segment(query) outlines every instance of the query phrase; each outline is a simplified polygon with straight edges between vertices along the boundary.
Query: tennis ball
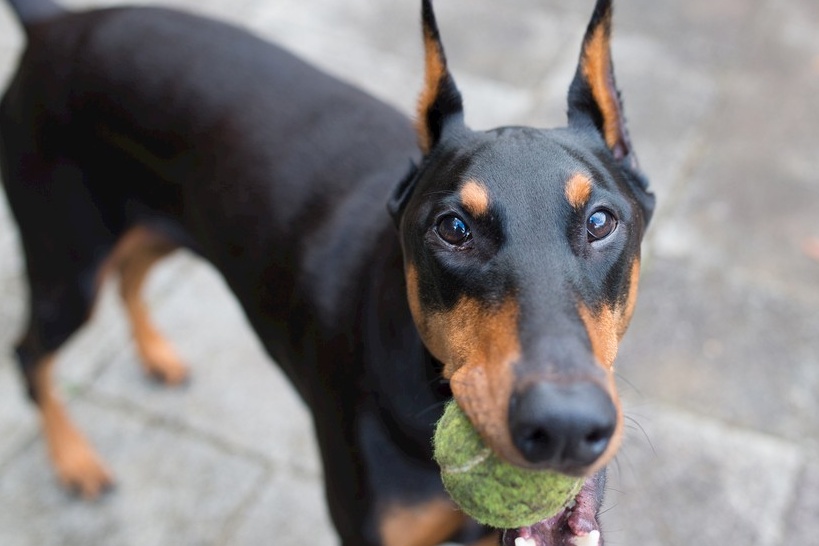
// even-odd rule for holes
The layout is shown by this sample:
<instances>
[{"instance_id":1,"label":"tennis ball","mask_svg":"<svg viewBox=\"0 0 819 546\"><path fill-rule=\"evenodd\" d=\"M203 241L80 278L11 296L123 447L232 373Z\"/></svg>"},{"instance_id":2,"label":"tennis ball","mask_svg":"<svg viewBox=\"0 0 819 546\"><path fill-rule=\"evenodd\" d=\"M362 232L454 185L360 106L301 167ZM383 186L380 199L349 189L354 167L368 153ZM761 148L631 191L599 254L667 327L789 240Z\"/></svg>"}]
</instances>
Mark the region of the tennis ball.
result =
<instances>
[{"instance_id":1,"label":"tennis ball","mask_svg":"<svg viewBox=\"0 0 819 546\"><path fill-rule=\"evenodd\" d=\"M564 507L579 493L584 479L547 471L524 469L503 462L485 445L467 417L455 402L451 400L446 407L443 415L436 428L433 443L435 459L440 466L443 483L452 498L464 511L478 522L498 529L510 529L530 526L551 517Z\"/></svg>"}]
</instances>

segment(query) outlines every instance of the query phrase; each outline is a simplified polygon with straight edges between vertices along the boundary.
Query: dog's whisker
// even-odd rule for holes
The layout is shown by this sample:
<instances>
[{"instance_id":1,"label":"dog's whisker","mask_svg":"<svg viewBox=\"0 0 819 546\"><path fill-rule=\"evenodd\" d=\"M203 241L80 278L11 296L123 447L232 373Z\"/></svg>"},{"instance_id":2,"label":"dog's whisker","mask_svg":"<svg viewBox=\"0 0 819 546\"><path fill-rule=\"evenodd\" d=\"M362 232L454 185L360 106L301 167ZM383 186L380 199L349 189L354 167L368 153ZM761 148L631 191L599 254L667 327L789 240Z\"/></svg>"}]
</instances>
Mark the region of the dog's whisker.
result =
<instances>
[{"instance_id":1,"label":"dog's whisker","mask_svg":"<svg viewBox=\"0 0 819 546\"><path fill-rule=\"evenodd\" d=\"M434 412L438 412L446 405L447 401L443 401L430 405L415 415L420 418L426 416L426 415Z\"/></svg>"}]
</instances>

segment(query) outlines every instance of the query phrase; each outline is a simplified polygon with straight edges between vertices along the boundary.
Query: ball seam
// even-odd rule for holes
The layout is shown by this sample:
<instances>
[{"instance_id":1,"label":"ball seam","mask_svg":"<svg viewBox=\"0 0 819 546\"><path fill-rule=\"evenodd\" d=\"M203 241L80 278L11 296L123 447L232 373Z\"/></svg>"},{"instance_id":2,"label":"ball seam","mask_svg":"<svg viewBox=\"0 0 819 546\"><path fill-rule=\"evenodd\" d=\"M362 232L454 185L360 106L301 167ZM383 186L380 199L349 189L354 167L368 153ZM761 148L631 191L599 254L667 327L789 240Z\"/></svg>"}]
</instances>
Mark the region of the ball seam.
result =
<instances>
[{"instance_id":1,"label":"ball seam","mask_svg":"<svg viewBox=\"0 0 819 546\"><path fill-rule=\"evenodd\" d=\"M472 470L486 461L492 453L490 448L485 447L472 459L459 466L446 468L446 471L450 473L465 473Z\"/></svg>"}]
</instances>

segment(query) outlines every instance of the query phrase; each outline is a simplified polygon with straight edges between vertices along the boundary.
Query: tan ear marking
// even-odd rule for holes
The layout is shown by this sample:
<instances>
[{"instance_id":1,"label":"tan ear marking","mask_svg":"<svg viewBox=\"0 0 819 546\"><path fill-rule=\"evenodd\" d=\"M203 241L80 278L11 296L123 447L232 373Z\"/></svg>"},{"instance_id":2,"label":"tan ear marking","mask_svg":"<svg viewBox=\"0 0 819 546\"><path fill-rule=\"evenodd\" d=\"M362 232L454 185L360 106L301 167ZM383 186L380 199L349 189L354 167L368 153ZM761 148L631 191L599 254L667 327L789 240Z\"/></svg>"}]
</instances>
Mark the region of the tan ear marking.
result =
<instances>
[{"instance_id":1,"label":"tan ear marking","mask_svg":"<svg viewBox=\"0 0 819 546\"><path fill-rule=\"evenodd\" d=\"M448 70L445 53L441 41L431 0L422 0L422 20L425 72L424 83L419 97L416 124L419 145L424 154L428 154L441 138L445 128L451 120L459 120L462 126L463 105L460 94Z\"/></svg>"},{"instance_id":2,"label":"tan ear marking","mask_svg":"<svg viewBox=\"0 0 819 546\"><path fill-rule=\"evenodd\" d=\"M424 154L431 149L433 139L428 122L428 115L439 92L440 83L446 73L446 66L438 43L431 29L425 27L423 34L425 57L425 75L424 84L418 102L418 112L416 122L416 128L419 138L419 144Z\"/></svg>"},{"instance_id":3,"label":"tan ear marking","mask_svg":"<svg viewBox=\"0 0 819 546\"><path fill-rule=\"evenodd\" d=\"M622 115L613 74L610 47L611 12L608 11L596 27L584 45L581 65L581 69L603 118L603 136L608 147L613 150L622 146L626 142L622 130Z\"/></svg>"}]
</instances>

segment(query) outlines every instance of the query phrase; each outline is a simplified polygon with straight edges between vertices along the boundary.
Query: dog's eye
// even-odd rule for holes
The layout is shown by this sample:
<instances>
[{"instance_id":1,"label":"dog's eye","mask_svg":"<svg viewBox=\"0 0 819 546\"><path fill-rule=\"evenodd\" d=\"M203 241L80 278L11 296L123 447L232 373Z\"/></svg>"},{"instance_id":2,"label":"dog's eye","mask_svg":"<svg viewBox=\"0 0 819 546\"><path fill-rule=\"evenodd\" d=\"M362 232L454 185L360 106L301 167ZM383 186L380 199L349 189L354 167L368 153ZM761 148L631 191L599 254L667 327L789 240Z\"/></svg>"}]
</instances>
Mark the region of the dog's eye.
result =
<instances>
[{"instance_id":1,"label":"dog's eye","mask_svg":"<svg viewBox=\"0 0 819 546\"><path fill-rule=\"evenodd\" d=\"M591 242L606 238L614 231L617 225L617 220L611 212L601 209L589 216L586 227L589 242Z\"/></svg>"},{"instance_id":2,"label":"dog's eye","mask_svg":"<svg viewBox=\"0 0 819 546\"><path fill-rule=\"evenodd\" d=\"M462 245L470 238L471 234L470 230L466 223L459 217L453 214L448 214L439 220L436 230L441 239L450 244L456 246Z\"/></svg>"}]
</instances>

